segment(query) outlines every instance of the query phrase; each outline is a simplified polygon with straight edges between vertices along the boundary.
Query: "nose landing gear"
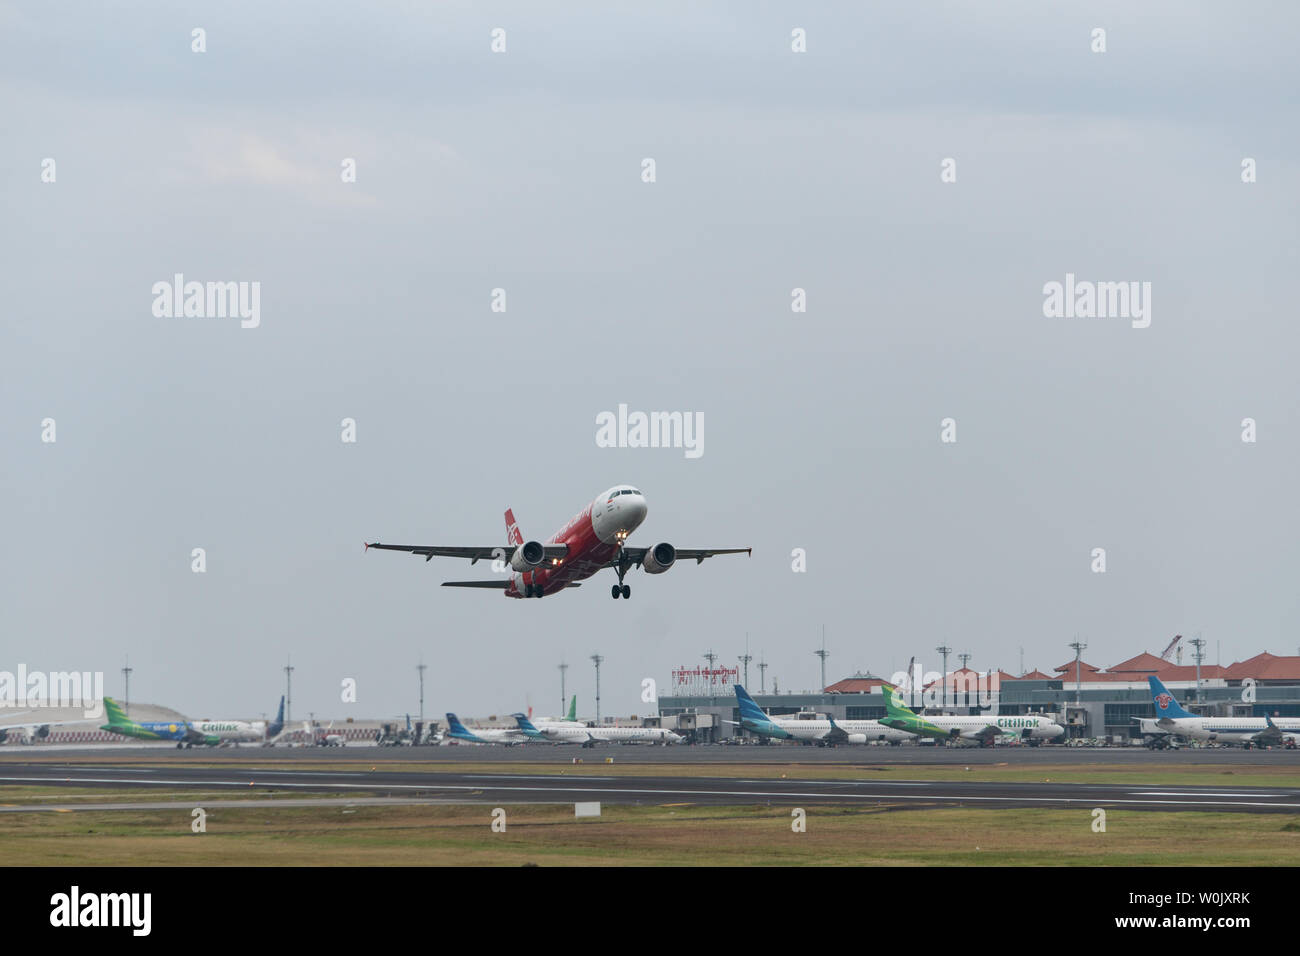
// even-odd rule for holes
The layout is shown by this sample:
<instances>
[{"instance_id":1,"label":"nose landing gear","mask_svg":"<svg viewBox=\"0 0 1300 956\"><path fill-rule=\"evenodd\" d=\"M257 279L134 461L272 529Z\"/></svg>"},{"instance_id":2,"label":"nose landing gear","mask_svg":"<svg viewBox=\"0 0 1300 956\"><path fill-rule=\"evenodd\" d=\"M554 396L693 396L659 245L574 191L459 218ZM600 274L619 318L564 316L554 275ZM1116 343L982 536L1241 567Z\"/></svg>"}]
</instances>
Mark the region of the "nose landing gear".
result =
<instances>
[{"instance_id":1,"label":"nose landing gear","mask_svg":"<svg viewBox=\"0 0 1300 956\"><path fill-rule=\"evenodd\" d=\"M630 599L631 590L629 585L624 584L624 577L632 565L632 560L621 550L618 558L613 565L618 575L619 583L611 587L611 597L617 600L620 596L626 599Z\"/></svg>"}]
</instances>

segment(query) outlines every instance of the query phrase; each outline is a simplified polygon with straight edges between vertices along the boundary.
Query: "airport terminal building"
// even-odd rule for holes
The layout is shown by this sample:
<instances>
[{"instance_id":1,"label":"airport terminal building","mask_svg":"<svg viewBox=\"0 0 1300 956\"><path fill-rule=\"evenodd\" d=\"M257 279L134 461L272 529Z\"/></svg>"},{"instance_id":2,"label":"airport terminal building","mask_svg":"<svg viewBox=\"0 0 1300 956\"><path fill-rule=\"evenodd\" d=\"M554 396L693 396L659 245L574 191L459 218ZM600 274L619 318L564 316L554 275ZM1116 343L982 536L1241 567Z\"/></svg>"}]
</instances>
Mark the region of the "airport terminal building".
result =
<instances>
[{"instance_id":1,"label":"airport terminal building","mask_svg":"<svg viewBox=\"0 0 1300 956\"><path fill-rule=\"evenodd\" d=\"M975 714L987 711L995 704L999 715L1044 714L1065 726L1068 738L1125 743L1141 736L1135 719L1156 717L1147 677L1154 675L1193 713L1217 716L1300 717L1300 656L1276 656L1266 652L1229 666L1204 665L1189 665L1174 663L1145 652L1105 669L1074 659L1053 669L1051 674L1035 671L1017 676L1000 671L978 672L964 667L912 693L910 700L930 713ZM703 742L719 742L739 734L734 669L702 670L708 678L691 689L697 693L659 697L660 718L665 726L678 727ZM880 677L859 674L827 686L821 694L764 694L761 689L748 688L758 704L771 716L819 715L837 720L878 719L886 715Z\"/></svg>"}]
</instances>

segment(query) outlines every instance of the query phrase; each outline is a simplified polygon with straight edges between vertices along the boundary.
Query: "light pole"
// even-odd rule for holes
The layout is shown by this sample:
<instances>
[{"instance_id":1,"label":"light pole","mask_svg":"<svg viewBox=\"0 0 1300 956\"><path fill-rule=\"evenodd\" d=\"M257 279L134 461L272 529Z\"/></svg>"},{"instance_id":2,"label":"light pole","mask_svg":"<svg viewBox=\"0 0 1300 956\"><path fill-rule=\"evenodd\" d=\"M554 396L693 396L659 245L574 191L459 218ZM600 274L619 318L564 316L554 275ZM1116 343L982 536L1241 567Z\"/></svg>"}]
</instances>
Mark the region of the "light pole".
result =
<instances>
[{"instance_id":1,"label":"light pole","mask_svg":"<svg viewBox=\"0 0 1300 956\"><path fill-rule=\"evenodd\" d=\"M566 672L568 667L567 663L561 662L558 666L561 676L561 710L558 712L562 715L567 714L567 697L565 683Z\"/></svg>"},{"instance_id":2,"label":"light pole","mask_svg":"<svg viewBox=\"0 0 1300 956\"><path fill-rule=\"evenodd\" d=\"M129 666L129 654L125 659L125 663L122 669L125 684L124 691L125 708L124 712L129 716L129 705L130 699L129 686L130 675L134 669Z\"/></svg>"},{"instance_id":3,"label":"light pole","mask_svg":"<svg viewBox=\"0 0 1300 956\"><path fill-rule=\"evenodd\" d=\"M604 659L600 654L593 654L590 658L594 664L596 676L596 723L599 727L601 722L600 699L600 666Z\"/></svg>"},{"instance_id":4,"label":"light pole","mask_svg":"<svg viewBox=\"0 0 1300 956\"><path fill-rule=\"evenodd\" d=\"M715 688L714 683L714 666L718 655L711 650L701 656L708 662L708 670L706 677L708 692L708 696L713 697Z\"/></svg>"},{"instance_id":5,"label":"light pole","mask_svg":"<svg viewBox=\"0 0 1300 956\"><path fill-rule=\"evenodd\" d=\"M1081 686L1081 654L1082 650L1087 648L1087 644L1078 641L1076 636L1076 641L1068 645L1076 651L1076 695L1075 704L1077 708L1080 704Z\"/></svg>"},{"instance_id":6,"label":"light pole","mask_svg":"<svg viewBox=\"0 0 1300 956\"><path fill-rule=\"evenodd\" d=\"M766 662L760 659L758 666L760 672L761 688L760 692L765 694L765 672L768 666Z\"/></svg>"},{"instance_id":7,"label":"light pole","mask_svg":"<svg viewBox=\"0 0 1300 956\"><path fill-rule=\"evenodd\" d=\"M1195 653L1196 667L1196 700L1199 705L1200 702L1201 678L1201 665L1204 655L1204 647L1206 642L1203 640L1198 631L1198 636L1190 642L1196 649Z\"/></svg>"},{"instance_id":8,"label":"light pole","mask_svg":"<svg viewBox=\"0 0 1300 956\"><path fill-rule=\"evenodd\" d=\"M941 709L946 708L946 687L947 667L946 663L948 654L953 650L948 645L941 645L935 649L942 655L943 665L942 667L943 673L941 680Z\"/></svg>"},{"instance_id":9,"label":"light pole","mask_svg":"<svg viewBox=\"0 0 1300 956\"><path fill-rule=\"evenodd\" d=\"M427 666L422 661L417 665L417 669L419 676L419 713L420 721L424 722L424 673Z\"/></svg>"},{"instance_id":10,"label":"light pole","mask_svg":"<svg viewBox=\"0 0 1300 956\"><path fill-rule=\"evenodd\" d=\"M291 684L292 674L295 668L289 663L290 658L286 657L287 662L284 671L286 675L286 723L290 723L292 710Z\"/></svg>"},{"instance_id":11,"label":"light pole","mask_svg":"<svg viewBox=\"0 0 1300 956\"><path fill-rule=\"evenodd\" d=\"M825 676L826 660L829 654L825 647L825 632L823 626L823 636L822 647L813 653L820 658L821 676L821 693L825 692L826 683Z\"/></svg>"},{"instance_id":12,"label":"light pole","mask_svg":"<svg viewBox=\"0 0 1300 956\"><path fill-rule=\"evenodd\" d=\"M739 660L742 664L744 676L744 683L747 688L749 684L748 677L748 665L753 657L749 654L748 641L748 637L746 634L746 649L744 654L740 656Z\"/></svg>"}]
</instances>

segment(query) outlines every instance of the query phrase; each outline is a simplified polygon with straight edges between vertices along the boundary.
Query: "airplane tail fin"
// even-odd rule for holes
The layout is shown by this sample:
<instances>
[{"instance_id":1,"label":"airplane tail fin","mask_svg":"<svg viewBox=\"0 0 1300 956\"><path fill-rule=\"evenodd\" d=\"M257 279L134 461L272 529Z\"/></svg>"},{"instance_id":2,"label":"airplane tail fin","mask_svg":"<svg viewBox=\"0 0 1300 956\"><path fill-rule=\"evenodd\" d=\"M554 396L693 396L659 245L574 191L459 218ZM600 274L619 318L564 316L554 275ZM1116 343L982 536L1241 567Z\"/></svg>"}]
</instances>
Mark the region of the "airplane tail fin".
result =
<instances>
[{"instance_id":1,"label":"airplane tail fin","mask_svg":"<svg viewBox=\"0 0 1300 956\"><path fill-rule=\"evenodd\" d=\"M269 736L276 736L283 730L284 724L284 717L285 697L282 695L275 720L268 729Z\"/></svg>"},{"instance_id":2,"label":"airplane tail fin","mask_svg":"<svg viewBox=\"0 0 1300 956\"><path fill-rule=\"evenodd\" d=\"M881 688L888 717L915 717L915 713L907 706L897 687L887 683L882 683Z\"/></svg>"},{"instance_id":3,"label":"airplane tail fin","mask_svg":"<svg viewBox=\"0 0 1300 956\"><path fill-rule=\"evenodd\" d=\"M737 699L741 720L749 719L750 720L765 721L769 720L768 716L757 704L741 684L733 684Z\"/></svg>"},{"instance_id":4,"label":"airplane tail fin","mask_svg":"<svg viewBox=\"0 0 1300 956\"><path fill-rule=\"evenodd\" d=\"M522 534L514 517L512 509L508 508L505 512L505 520L507 531L507 541L509 545L514 546L522 545L524 541Z\"/></svg>"},{"instance_id":5,"label":"airplane tail fin","mask_svg":"<svg viewBox=\"0 0 1300 956\"><path fill-rule=\"evenodd\" d=\"M576 694L572 696L567 716L567 720L575 722L577 721L576 712Z\"/></svg>"},{"instance_id":6,"label":"airplane tail fin","mask_svg":"<svg viewBox=\"0 0 1300 956\"><path fill-rule=\"evenodd\" d=\"M469 735L469 732L454 713L447 712L446 716L448 721L449 732L453 734Z\"/></svg>"},{"instance_id":7,"label":"airplane tail fin","mask_svg":"<svg viewBox=\"0 0 1300 956\"><path fill-rule=\"evenodd\" d=\"M1194 717L1195 715L1185 710L1157 677L1151 675L1148 679L1156 711L1157 718L1185 718Z\"/></svg>"},{"instance_id":8,"label":"airplane tail fin","mask_svg":"<svg viewBox=\"0 0 1300 956\"><path fill-rule=\"evenodd\" d=\"M103 699L109 724L113 725L128 724L132 722L115 700L109 697L104 697Z\"/></svg>"},{"instance_id":9,"label":"airplane tail fin","mask_svg":"<svg viewBox=\"0 0 1300 956\"><path fill-rule=\"evenodd\" d=\"M517 713L511 716L513 716L521 730L530 733L534 733L538 732L536 727L532 723L530 719L523 713Z\"/></svg>"}]
</instances>

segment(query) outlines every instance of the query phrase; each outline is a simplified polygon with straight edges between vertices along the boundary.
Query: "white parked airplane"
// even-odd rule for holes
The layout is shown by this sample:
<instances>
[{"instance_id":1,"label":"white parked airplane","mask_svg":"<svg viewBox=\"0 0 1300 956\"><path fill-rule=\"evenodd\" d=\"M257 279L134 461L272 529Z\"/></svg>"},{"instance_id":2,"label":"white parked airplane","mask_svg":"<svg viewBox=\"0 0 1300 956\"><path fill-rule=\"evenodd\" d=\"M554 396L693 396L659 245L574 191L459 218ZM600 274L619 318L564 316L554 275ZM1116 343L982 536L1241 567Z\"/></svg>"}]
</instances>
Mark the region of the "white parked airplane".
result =
<instances>
[{"instance_id":1,"label":"white parked airplane","mask_svg":"<svg viewBox=\"0 0 1300 956\"><path fill-rule=\"evenodd\" d=\"M513 745L526 742L527 738L520 730L504 728L477 728L473 730L468 729L454 713L447 713L448 729L444 738L460 742L483 744L494 744Z\"/></svg>"},{"instance_id":2,"label":"white parked airplane","mask_svg":"<svg viewBox=\"0 0 1300 956\"><path fill-rule=\"evenodd\" d=\"M276 739L281 733L284 727L284 715L285 699L282 695L276 719L270 722L265 721L213 720L192 721L191 726L198 732L208 737L214 737L222 743L241 743L266 742Z\"/></svg>"},{"instance_id":3,"label":"white parked airplane","mask_svg":"<svg viewBox=\"0 0 1300 956\"><path fill-rule=\"evenodd\" d=\"M23 723L13 723L0 726L0 744L8 743L12 738L24 745L31 745L37 740L43 740L49 737L51 726L70 726L102 723L103 718L94 718ZM32 710L14 712L6 716L19 716L32 713Z\"/></svg>"},{"instance_id":4,"label":"white parked airplane","mask_svg":"<svg viewBox=\"0 0 1300 956\"><path fill-rule=\"evenodd\" d=\"M514 714L521 733L533 740L562 744L580 744L585 747L592 747L599 743L615 743L646 742L666 745L679 742L684 738L674 732L663 728L627 727L589 727L579 723L566 721L560 722L542 721L535 725L523 714Z\"/></svg>"},{"instance_id":5,"label":"white parked airplane","mask_svg":"<svg viewBox=\"0 0 1300 956\"><path fill-rule=\"evenodd\" d=\"M1045 716L1032 714L1003 716L993 715L960 716L954 715L922 716L909 709L897 688L888 684L881 684L887 713L882 723L899 730L906 730L918 736L950 741L991 746L1000 736L1014 736L1033 744L1063 736L1065 728Z\"/></svg>"},{"instance_id":6,"label":"white parked airplane","mask_svg":"<svg viewBox=\"0 0 1300 956\"><path fill-rule=\"evenodd\" d=\"M764 712L741 685L735 684L735 688L741 720L736 723L744 729L761 736L777 739L790 739L826 745L849 744L866 744L873 741L885 742L895 745L914 738L914 734L891 728L875 720L861 719L810 719L771 717Z\"/></svg>"},{"instance_id":7,"label":"white parked airplane","mask_svg":"<svg viewBox=\"0 0 1300 956\"><path fill-rule=\"evenodd\" d=\"M1151 722L1149 718L1134 718L1140 721L1144 732L1150 733L1149 727L1154 727L1159 732L1195 739L1243 746L1246 750L1253 746L1282 746L1293 750L1300 742L1300 718L1242 717L1214 717L1194 715L1184 709L1156 676L1149 676L1148 680L1158 718Z\"/></svg>"}]
</instances>

